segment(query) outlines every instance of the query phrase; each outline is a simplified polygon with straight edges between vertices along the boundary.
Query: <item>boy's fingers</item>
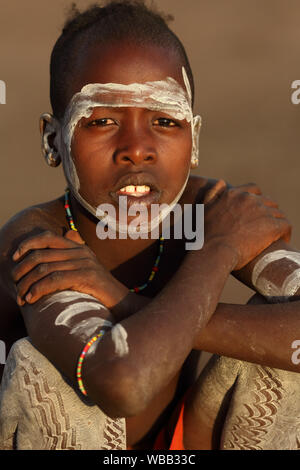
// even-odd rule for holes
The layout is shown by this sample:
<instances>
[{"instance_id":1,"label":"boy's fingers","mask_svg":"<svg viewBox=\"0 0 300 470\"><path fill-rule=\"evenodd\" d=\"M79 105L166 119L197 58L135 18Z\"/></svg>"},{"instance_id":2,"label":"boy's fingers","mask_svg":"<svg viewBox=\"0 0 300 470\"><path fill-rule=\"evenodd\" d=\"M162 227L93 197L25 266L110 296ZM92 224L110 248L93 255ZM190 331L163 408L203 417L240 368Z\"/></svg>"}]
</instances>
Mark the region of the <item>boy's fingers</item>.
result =
<instances>
[{"instance_id":1,"label":"boy's fingers","mask_svg":"<svg viewBox=\"0 0 300 470\"><path fill-rule=\"evenodd\" d=\"M28 238L20 243L17 249L14 253L12 257L15 262L28 251L34 249L57 248L57 249L62 248L75 248L74 242L64 237L58 235L50 231L45 231L38 235Z\"/></svg>"},{"instance_id":2,"label":"boy's fingers","mask_svg":"<svg viewBox=\"0 0 300 470\"><path fill-rule=\"evenodd\" d=\"M283 219L285 220L287 224L289 223L286 218L286 215L281 211L276 208L272 208L271 213L273 217Z\"/></svg>"},{"instance_id":3,"label":"boy's fingers","mask_svg":"<svg viewBox=\"0 0 300 470\"><path fill-rule=\"evenodd\" d=\"M61 282L62 278L67 275L69 271L72 271L74 277L74 271L78 271L84 267L87 268L89 259L82 258L82 259L71 260L62 262L58 262L44 263L39 265L20 280L17 285L17 293L18 297L17 301L21 300L29 289L33 294L32 290L33 286L34 286L43 279L45 279L45 282L53 287L55 282ZM78 275L77 277L77 285L78 283Z\"/></svg>"},{"instance_id":4,"label":"boy's fingers","mask_svg":"<svg viewBox=\"0 0 300 470\"><path fill-rule=\"evenodd\" d=\"M254 195L261 196L264 204L270 207L277 207L278 209L278 204L268 196L263 196L260 188L254 183L250 183L248 184L242 185L235 187L235 189L239 189L243 192L247 192Z\"/></svg>"},{"instance_id":5,"label":"boy's fingers","mask_svg":"<svg viewBox=\"0 0 300 470\"><path fill-rule=\"evenodd\" d=\"M12 270L12 278L14 282L18 282L22 277L37 266L41 264L57 262L62 261L70 261L73 259L83 258L83 254L80 247L72 247L74 248L62 249L38 250L34 250L17 263L15 265Z\"/></svg>"},{"instance_id":6,"label":"boy's fingers","mask_svg":"<svg viewBox=\"0 0 300 470\"><path fill-rule=\"evenodd\" d=\"M292 232L292 228L293 227L289 226L286 231L282 237L283 240L287 243L289 243L291 239Z\"/></svg>"},{"instance_id":7,"label":"boy's fingers","mask_svg":"<svg viewBox=\"0 0 300 470\"><path fill-rule=\"evenodd\" d=\"M266 206L270 207L277 208L279 207L277 203L268 197L261 196L262 201Z\"/></svg>"},{"instance_id":8,"label":"boy's fingers","mask_svg":"<svg viewBox=\"0 0 300 470\"><path fill-rule=\"evenodd\" d=\"M92 288L87 285L82 284L81 286L78 282L79 271L69 270L64 271L56 271L51 273L47 276L34 283L30 288L25 297L25 301L31 304L35 302L44 296L51 294L55 292L67 290L76 290L76 291L95 296L95 292ZM84 277L85 273L83 270L81 277Z\"/></svg>"},{"instance_id":9,"label":"boy's fingers","mask_svg":"<svg viewBox=\"0 0 300 470\"><path fill-rule=\"evenodd\" d=\"M77 243L81 244L85 244L85 241L83 240L78 232L79 231L70 230L65 233L64 237Z\"/></svg>"},{"instance_id":10,"label":"boy's fingers","mask_svg":"<svg viewBox=\"0 0 300 470\"><path fill-rule=\"evenodd\" d=\"M219 180L206 194L204 198L204 204L206 204L209 202L210 202L223 192L227 187L226 182L223 180Z\"/></svg>"},{"instance_id":11,"label":"boy's fingers","mask_svg":"<svg viewBox=\"0 0 300 470\"><path fill-rule=\"evenodd\" d=\"M292 227L288 220L284 217L277 217L276 220L277 220L278 228L279 238L281 238L286 242L288 243L290 240L292 231Z\"/></svg>"},{"instance_id":12,"label":"boy's fingers","mask_svg":"<svg viewBox=\"0 0 300 470\"><path fill-rule=\"evenodd\" d=\"M249 184L240 185L233 188L235 189L239 189L243 191L243 192L247 192L252 194L261 195L262 193L259 187L254 183L247 183Z\"/></svg>"}]
</instances>

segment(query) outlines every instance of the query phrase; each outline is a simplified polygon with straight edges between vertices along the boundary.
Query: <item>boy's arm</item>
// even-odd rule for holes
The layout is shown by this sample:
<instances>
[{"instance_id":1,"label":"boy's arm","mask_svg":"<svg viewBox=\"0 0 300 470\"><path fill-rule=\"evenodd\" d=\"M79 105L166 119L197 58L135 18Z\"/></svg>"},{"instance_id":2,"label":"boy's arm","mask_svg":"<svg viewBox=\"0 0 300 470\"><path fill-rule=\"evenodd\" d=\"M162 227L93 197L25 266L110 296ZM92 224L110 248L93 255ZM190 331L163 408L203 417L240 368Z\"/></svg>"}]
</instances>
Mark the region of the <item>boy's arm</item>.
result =
<instances>
[{"instance_id":1,"label":"boy's arm","mask_svg":"<svg viewBox=\"0 0 300 470\"><path fill-rule=\"evenodd\" d=\"M276 293L283 301L283 297L295 296L298 291L292 290L284 289L284 282L287 277L300 268L300 255L295 258L293 263L293 255L299 251L281 238L273 243L240 270L236 270L232 273L234 277L252 289L264 296L268 300L275 301L271 297L276 297ZM262 195L260 188L254 182L236 187L236 189L255 195ZM216 184L214 180L208 180L203 192L199 192L200 197L205 198L205 193ZM273 253L281 251L290 252L291 256L286 259L281 252L278 257L273 256L266 257L269 253ZM275 208L279 206L269 199L269 203ZM225 184L228 189L232 189L234 187L228 183ZM260 265L259 272L255 269ZM260 262L263 258L267 262Z\"/></svg>"},{"instance_id":2,"label":"boy's arm","mask_svg":"<svg viewBox=\"0 0 300 470\"><path fill-rule=\"evenodd\" d=\"M236 263L236 254L225 245L211 242L201 252L190 255L195 260L192 264L188 259L163 291L145 307L141 308L139 302L135 308L140 308L138 312L119 322L115 329L115 319L109 310L95 299L76 299L66 303L61 296L59 301L53 302L53 295L45 296L33 304L26 304L20 308L24 319L27 331L37 349L47 357L65 376L69 377L76 386L76 368L79 356L86 342L104 326L107 332L101 340L97 342L86 357L83 368L83 381L90 398L111 416L132 416L144 409L153 397L174 378L191 351L196 329L206 322L215 309L227 278ZM27 240L32 235L37 235L46 230L51 230L58 235L63 232L56 221L47 220L39 210L29 211L19 215L0 230L0 284L16 304L17 291L12 275L15 265L12 258L13 254L23 240ZM217 275L212 275L216 264L221 264ZM197 279L202 279L201 289L196 291Z\"/></svg>"},{"instance_id":3,"label":"boy's arm","mask_svg":"<svg viewBox=\"0 0 300 470\"><path fill-rule=\"evenodd\" d=\"M300 335L300 301L288 302L290 303L251 305L241 305L219 304L215 313L207 325L199 334L194 344L194 348L203 350L225 356L270 367L297 372L300 372L298 356L293 360L297 346L299 353Z\"/></svg>"},{"instance_id":4,"label":"boy's arm","mask_svg":"<svg viewBox=\"0 0 300 470\"><path fill-rule=\"evenodd\" d=\"M87 333L87 327L101 319L112 322L111 328L105 323L106 333L85 358L83 369L83 381L89 397L110 416L132 416L141 412L155 395L171 381L178 372L192 349L195 333L214 311L233 264L232 252L213 243L198 253L197 269L187 260L162 292L147 305L134 314L116 324L106 309L95 306L86 306L85 310L74 316L72 312L72 304L62 305L59 301L53 302L54 295L44 297L32 305L26 304L21 308L28 332L35 346L68 377L75 383L75 374L77 362L82 349L89 339L100 330L90 330L90 337ZM196 278L202 279L201 288L191 294L185 287L188 280L192 290ZM208 272L212 273L216 264L221 264L218 274L207 276Z\"/></svg>"},{"instance_id":5,"label":"boy's arm","mask_svg":"<svg viewBox=\"0 0 300 470\"><path fill-rule=\"evenodd\" d=\"M244 284L265 297L267 301L275 302L277 296L279 301L289 300L292 297L296 297L300 286L300 279L299 275L300 263L300 251L294 248L289 244L282 240L278 240L265 250L253 260L240 270L232 272L233 276Z\"/></svg>"},{"instance_id":6,"label":"boy's arm","mask_svg":"<svg viewBox=\"0 0 300 470\"><path fill-rule=\"evenodd\" d=\"M79 355L87 339L87 331L93 336L95 323L100 326L99 321L110 321L112 329L92 347L85 360L83 371L83 380L90 398L111 416L128 416L135 415L145 408L151 399L174 378L192 349L200 330L204 327L215 310L228 275L237 266L253 258L253 253L259 253L274 240L286 232L288 225L283 218L277 219L261 199L256 199L234 191L220 195L206 211L206 243L201 251L188 253L180 268L160 294L145 307L115 325L110 312L99 303L91 309L91 304L84 309L60 302L49 302L49 298L43 297L33 304L25 304L21 309L28 332L37 348L67 376L75 383L75 370ZM18 220L1 230L0 238L2 273L1 281L15 300L16 291L12 276L12 256L20 240L28 237L31 231L49 230L43 213L42 220ZM55 233L61 231L60 227L55 226ZM243 233L249 234L246 241ZM259 224L259 237L256 231Z\"/></svg>"}]
</instances>

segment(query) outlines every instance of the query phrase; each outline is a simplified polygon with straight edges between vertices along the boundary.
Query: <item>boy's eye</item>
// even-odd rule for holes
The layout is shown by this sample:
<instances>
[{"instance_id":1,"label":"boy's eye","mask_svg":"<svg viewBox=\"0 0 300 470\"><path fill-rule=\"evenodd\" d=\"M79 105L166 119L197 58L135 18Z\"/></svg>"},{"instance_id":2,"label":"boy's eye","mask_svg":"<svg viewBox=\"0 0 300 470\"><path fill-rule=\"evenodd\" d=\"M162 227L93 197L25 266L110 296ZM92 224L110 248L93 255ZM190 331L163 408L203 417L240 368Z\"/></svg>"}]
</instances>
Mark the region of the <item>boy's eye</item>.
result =
<instances>
[{"instance_id":1,"label":"boy's eye","mask_svg":"<svg viewBox=\"0 0 300 470\"><path fill-rule=\"evenodd\" d=\"M174 120L167 118L159 118L154 121L154 125L158 125L164 127L178 127L177 121L176 123Z\"/></svg>"},{"instance_id":2,"label":"boy's eye","mask_svg":"<svg viewBox=\"0 0 300 470\"><path fill-rule=\"evenodd\" d=\"M96 119L88 123L88 127L99 126L106 126L115 124L115 121L113 119L109 118L103 118L99 119Z\"/></svg>"}]
</instances>

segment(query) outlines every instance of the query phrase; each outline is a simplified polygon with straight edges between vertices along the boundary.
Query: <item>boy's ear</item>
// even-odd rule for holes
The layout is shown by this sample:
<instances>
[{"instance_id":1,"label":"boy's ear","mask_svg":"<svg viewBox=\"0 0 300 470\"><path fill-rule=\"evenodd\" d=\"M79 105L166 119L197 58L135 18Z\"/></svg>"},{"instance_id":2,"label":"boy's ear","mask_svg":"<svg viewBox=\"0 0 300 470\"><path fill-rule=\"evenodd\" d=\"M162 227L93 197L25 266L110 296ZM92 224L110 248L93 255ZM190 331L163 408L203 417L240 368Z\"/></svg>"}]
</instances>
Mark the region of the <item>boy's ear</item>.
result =
<instances>
[{"instance_id":1,"label":"boy's ear","mask_svg":"<svg viewBox=\"0 0 300 470\"><path fill-rule=\"evenodd\" d=\"M60 129L60 124L58 120L54 116L49 113L45 113L41 115L39 122L40 126L40 132L42 140L42 152L46 161L49 166L56 167L61 163L61 157L59 153L59 150L55 144L56 138L58 137Z\"/></svg>"}]
</instances>

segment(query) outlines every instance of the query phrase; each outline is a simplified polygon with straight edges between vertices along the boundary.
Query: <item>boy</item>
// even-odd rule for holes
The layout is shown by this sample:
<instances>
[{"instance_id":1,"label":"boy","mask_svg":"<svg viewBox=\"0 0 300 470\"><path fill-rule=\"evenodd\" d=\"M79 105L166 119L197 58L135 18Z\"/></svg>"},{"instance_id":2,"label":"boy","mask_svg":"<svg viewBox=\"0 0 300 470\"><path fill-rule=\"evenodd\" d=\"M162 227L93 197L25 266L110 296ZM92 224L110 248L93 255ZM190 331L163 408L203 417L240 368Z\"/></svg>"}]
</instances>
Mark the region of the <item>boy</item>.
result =
<instances>
[{"instance_id":1,"label":"boy","mask_svg":"<svg viewBox=\"0 0 300 470\"><path fill-rule=\"evenodd\" d=\"M293 251L283 242L289 240L290 226L275 203L264 197L254 185L230 189L224 183L189 176L190 169L197 165L197 137L201 122L192 116L193 78L183 46L158 15L151 12L139 2L110 2L106 8L95 7L77 16L67 24L52 53L51 68L51 98L54 116L42 115L43 147L48 163L54 167L62 160L70 191L56 200L27 209L11 219L1 231L1 294L4 307L1 319L1 335L8 345L23 336L29 335L35 347L76 387L76 364L79 389L111 419L126 418L127 447L151 449L161 428L166 427L163 444L169 448L183 397L197 388L197 350L205 350L249 361L292 370L298 370L290 360L290 349L299 320L298 302L281 305L226 306L217 304L228 275L234 270L239 279L258 290L251 277L259 255L262 260L268 251L280 250ZM137 200L148 210L154 204L178 205L205 203L205 243L202 250L186 253L184 240L173 237L158 244L150 238L108 238L100 240L96 231L96 208L103 203L119 209L120 196L126 196L131 208ZM197 445L197 420L193 420L193 401L186 401L185 426L180 445L190 449ZM298 258L294 255L292 264L284 258L270 267L266 277L276 285L282 285L282 273L292 275ZM291 324L282 331L281 324L288 314ZM268 325L268 344L263 326ZM135 219L128 216L127 225ZM153 106L153 92L157 98Z\"/></svg>"}]
</instances>

